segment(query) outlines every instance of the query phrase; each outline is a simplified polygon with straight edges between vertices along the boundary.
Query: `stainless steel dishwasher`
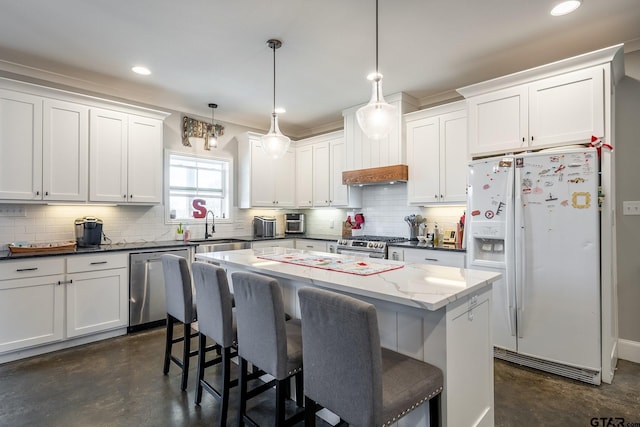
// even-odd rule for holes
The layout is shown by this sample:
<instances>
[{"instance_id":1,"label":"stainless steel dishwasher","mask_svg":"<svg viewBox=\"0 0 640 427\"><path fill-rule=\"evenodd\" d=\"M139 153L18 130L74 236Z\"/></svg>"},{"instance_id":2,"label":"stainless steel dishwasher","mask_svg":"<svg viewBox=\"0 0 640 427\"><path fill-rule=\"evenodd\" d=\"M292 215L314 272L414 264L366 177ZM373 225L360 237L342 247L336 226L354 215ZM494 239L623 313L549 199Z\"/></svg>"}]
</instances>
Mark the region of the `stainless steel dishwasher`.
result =
<instances>
[{"instance_id":1,"label":"stainless steel dishwasher","mask_svg":"<svg viewBox=\"0 0 640 427\"><path fill-rule=\"evenodd\" d=\"M164 278L161 260L162 254L171 254L184 257L190 260L190 251L186 249L169 249L144 252L130 253L130 270L129 285L130 289L129 318L128 332L133 332L161 325L166 322L166 312Z\"/></svg>"}]
</instances>

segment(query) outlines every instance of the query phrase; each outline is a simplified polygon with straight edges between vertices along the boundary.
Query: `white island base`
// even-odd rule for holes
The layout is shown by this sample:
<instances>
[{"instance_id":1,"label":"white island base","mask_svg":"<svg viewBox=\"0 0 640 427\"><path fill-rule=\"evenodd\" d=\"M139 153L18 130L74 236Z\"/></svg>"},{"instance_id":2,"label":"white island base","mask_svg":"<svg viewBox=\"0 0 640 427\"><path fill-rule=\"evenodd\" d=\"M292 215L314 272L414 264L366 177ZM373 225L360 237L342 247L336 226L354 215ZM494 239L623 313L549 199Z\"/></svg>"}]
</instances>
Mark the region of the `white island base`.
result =
<instances>
[{"instance_id":1,"label":"white island base","mask_svg":"<svg viewBox=\"0 0 640 427\"><path fill-rule=\"evenodd\" d=\"M368 276L363 276L267 260L258 257L263 254L293 252L291 249L270 248L261 250L247 250L196 254L196 260L212 262L223 266L229 275L235 271L250 271L276 277L282 286L285 309L296 316L300 316L297 290L307 285L332 290L353 296L376 305L382 345L439 367L444 371L444 387L442 398L443 426L494 426L493 395L493 364L491 330L492 283L499 278L499 274L472 270L380 260L370 261L376 263L403 264L402 268ZM396 423L400 427L428 426L428 405L425 404ZM322 253L321 255L348 258L340 255Z\"/></svg>"}]
</instances>

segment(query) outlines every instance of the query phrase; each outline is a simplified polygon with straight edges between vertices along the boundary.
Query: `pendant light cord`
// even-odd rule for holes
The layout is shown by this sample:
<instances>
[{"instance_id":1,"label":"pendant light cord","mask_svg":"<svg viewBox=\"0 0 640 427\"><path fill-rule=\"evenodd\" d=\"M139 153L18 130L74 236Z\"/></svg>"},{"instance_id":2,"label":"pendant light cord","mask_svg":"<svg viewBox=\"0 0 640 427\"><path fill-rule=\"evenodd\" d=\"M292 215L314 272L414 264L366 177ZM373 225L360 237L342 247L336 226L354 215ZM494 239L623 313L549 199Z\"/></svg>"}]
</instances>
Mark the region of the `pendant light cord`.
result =
<instances>
[{"instance_id":1,"label":"pendant light cord","mask_svg":"<svg viewBox=\"0 0 640 427\"><path fill-rule=\"evenodd\" d=\"M276 101L275 103L276 89L276 47L275 43L272 44L273 56L273 114L275 114L275 109Z\"/></svg>"},{"instance_id":2,"label":"pendant light cord","mask_svg":"<svg viewBox=\"0 0 640 427\"><path fill-rule=\"evenodd\" d=\"M381 86L377 83L380 79L379 74L379 65L378 61L379 49L379 13L378 0L376 0L375 20L376 18L375 27L376 50L375 57L375 71L376 75L374 79L375 79L376 83L376 100L379 101L380 99L380 95L379 91Z\"/></svg>"}]
</instances>

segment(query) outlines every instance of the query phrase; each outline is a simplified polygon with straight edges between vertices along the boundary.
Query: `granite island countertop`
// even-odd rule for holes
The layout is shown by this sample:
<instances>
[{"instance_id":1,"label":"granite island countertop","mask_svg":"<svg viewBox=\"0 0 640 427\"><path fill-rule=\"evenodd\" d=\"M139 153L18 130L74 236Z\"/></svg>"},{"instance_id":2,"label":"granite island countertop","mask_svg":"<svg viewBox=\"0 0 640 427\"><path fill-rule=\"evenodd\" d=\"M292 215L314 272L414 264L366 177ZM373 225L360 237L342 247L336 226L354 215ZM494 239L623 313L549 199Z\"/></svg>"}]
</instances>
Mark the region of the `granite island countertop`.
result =
<instances>
[{"instance_id":1,"label":"granite island countertop","mask_svg":"<svg viewBox=\"0 0 640 427\"><path fill-rule=\"evenodd\" d=\"M468 269L375 259L361 259L365 262L386 264L401 267L393 270L367 276L363 276L325 269L299 265L260 258L261 255L276 255L290 253L299 253L316 254L320 256L347 259L353 259L353 256L296 250L277 248L249 249L232 251L196 254L196 260L212 262L234 269L238 269L260 273L321 287L434 311L444 307L450 303L496 281L502 276L498 273Z\"/></svg>"}]
</instances>

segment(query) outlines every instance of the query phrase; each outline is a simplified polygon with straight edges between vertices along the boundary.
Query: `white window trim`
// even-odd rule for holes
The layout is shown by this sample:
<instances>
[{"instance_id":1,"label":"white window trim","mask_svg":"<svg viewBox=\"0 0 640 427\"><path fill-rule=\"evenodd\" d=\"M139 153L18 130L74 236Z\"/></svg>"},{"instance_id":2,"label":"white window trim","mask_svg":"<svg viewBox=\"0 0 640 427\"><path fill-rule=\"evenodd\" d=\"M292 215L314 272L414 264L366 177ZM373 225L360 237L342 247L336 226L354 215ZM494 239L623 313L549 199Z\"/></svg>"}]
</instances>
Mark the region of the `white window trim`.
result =
<instances>
[{"instance_id":1,"label":"white window trim","mask_svg":"<svg viewBox=\"0 0 640 427\"><path fill-rule=\"evenodd\" d=\"M196 154L180 151L165 149L164 164L164 198L165 202L164 207L165 225L184 223L185 219L171 219L169 202L170 198L169 184L170 180L170 156L173 155L211 160L227 161L229 165L229 189L230 207L229 216L226 218L215 218L216 224L229 224L234 222L233 216L234 198L235 191L234 184L234 161L233 157L219 156L211 156ZM188 224L204 224L206 220L202 219L190 218Z\"/></svg>"}]
</instances>

